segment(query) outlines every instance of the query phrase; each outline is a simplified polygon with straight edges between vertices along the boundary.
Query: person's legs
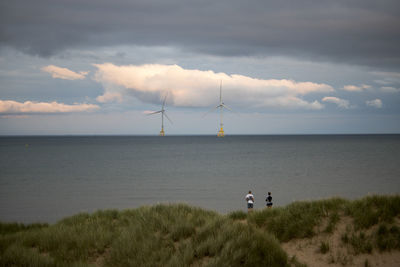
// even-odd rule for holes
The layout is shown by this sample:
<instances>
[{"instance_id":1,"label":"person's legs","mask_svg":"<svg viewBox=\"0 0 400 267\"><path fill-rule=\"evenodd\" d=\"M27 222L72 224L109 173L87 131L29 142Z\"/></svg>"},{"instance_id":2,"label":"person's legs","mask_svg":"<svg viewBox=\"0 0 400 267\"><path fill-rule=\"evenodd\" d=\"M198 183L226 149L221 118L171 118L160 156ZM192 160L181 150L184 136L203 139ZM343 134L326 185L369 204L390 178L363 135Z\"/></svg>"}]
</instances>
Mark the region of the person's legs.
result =
<instances>
[{"instance_id":1,"label":"person's legs","mask_svg":"<svg viewBox=\"0 0 400 267\"><path fill-rule=\"evenodd\" d=\"M253 207L253 203L248 203L248 212L252 211Z\"/></svg>"}]
</instances>

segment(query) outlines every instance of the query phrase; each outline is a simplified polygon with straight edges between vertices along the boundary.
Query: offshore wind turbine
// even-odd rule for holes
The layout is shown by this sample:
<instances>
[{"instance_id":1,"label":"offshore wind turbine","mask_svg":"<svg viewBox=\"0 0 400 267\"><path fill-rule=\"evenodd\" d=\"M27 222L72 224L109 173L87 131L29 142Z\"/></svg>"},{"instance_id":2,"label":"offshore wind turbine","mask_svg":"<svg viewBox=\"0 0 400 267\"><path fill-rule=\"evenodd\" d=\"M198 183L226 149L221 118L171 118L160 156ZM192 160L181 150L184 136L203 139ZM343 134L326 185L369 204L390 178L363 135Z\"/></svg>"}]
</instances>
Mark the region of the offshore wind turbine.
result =
<instances>
[{"instance_id":1,"label":"offshore wind turbine","mask_svg":"<svg viewBox=\"0 0 400 267\"><path fill-rule=\"evenodd\" d=\"M161 110L157 111L147 114L148 115L152 115L156 114L161 113L161 129L159 135L160 136L165 136L164 127L164 116L169 120L171 124L173 124L172 123L171 119L167 116L165 109L166 100L168 95L169 94L167 94L164 99Z\"/></svg>"},{"instance_id":2,"label":"offshore wind turbine","mask_svg":"<svg viewBox=\"0 0 400 267\"><path fill-rule=\"evenodd\" d=\"M218 105L211 110L219 109L220 113L220 129L217 134L218 137L224 137L223 122L223 109L225 108L231 111L233 110L226 105L225 104L222 99L222 81L221 79L220 88L220 92L219 105Z\"/></svg>"}]
</instances>

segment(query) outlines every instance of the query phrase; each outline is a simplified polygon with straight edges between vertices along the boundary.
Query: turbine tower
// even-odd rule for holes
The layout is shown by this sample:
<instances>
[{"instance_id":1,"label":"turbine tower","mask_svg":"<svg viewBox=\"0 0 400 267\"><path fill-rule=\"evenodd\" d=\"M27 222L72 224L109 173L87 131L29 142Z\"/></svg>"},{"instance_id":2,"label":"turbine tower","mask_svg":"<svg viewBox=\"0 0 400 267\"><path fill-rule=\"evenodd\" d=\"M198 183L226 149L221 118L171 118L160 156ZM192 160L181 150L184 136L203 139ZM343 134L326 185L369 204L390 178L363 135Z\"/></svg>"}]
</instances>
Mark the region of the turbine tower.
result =
<instances>
[{"instance_id":1,"label":"turbine tower","mask_svg":"<svg viewBox=\"0 0 400 267\"><path fill-rule=\"evenodd\" d=\"M168 94L167 94L164 99L161 110L150 113L147 115L152 115L156 114L161 113L161 130L159 134L159 136L165 136L164 127L164 116L169 120L172 125L172 122L170 118L167 116L164 106L165 108L166 101Z\"/></svg>"},{"instance_id":2,"label":"turbine tower","mask_svg":"<svg viewBox=\"0 0 400 267\"><path fill-rule=\"evenodd\" d=\"M225 105L222 100L222 81L221 79L220 88L220 98L219 105L218 105L214 108L211 110L218 109L220 110L220 129L217 134L218 137L224 137L223 122L223 108L225 108L231 111L232 111L232 109Z\"/></svg>"}]
</instances>

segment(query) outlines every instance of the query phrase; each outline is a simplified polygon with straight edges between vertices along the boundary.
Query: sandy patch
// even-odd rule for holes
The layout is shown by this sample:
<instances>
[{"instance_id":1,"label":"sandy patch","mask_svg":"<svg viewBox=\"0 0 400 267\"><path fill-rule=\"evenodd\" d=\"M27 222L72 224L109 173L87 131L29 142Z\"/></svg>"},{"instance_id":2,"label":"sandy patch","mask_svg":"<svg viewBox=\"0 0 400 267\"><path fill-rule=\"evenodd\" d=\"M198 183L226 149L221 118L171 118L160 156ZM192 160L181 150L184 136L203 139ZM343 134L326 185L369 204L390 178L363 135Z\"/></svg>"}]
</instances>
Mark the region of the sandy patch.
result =
<instances>
[{"instance_id":1,"label":"sandy patch","mask_svg":"<svg viewBox=\"0 0 400 267\"><path fill-rule=\"evenodd\" d=\"M400 251L395 251L379 253L375 248L371 254L361 254L355 255L351 247L342 242L342 236L353 224L351 217L340 216L342 217L331 234L322 232L327 222L322 222L320 227L316 230L319 234L311 238L291 240L291 241L281 244L283 249L286 251L289 257L295 257L299 262L304 263L309 267L332 266L332 267L341 266L368 266L391 267L400 266ZM330 248L324 253L321 252L321 245Z\"/></svg>"}]
</instances>

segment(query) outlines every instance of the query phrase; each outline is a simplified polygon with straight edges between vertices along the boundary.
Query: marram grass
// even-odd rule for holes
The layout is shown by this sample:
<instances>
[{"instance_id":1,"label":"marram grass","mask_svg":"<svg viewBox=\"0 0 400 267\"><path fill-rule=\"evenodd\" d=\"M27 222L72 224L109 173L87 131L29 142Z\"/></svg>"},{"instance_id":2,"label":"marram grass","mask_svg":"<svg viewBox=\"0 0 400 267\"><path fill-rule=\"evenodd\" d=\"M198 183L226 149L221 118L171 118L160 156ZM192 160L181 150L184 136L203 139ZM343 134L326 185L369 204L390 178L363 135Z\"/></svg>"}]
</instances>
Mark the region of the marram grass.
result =
<instances>
[{"instance_id":1,"label":"marram grass","mask_svg":"<svg viewBox=\"0 0 400 267\"><path fill-rule=\"evenodd\" d=\"M172 205L158 205L150 207L143 207L133 210L117 211L113 210L97 212L93 214L80 214L63 220L53 225L42 225L35 227L9 227L9 224L1 224L0 229L12 229L2 231L0 239L0 266L88 266L92 265L113 266L263 266L288 266L286 253L282 250L278 241L275 237L253 226L234 221L226 216L181 204Z\"/></svg>"},{"instance_id":2,"label":"marram grass","mask_svg":"<svg viewBox=\"0 0 400 267\"><path fill-rule=\"evenodd\" d=\"M316 234L315 228L325 220L324 233L332 233L341 216L348 216L353 218L354 223L342 237L343 245L350 246L355 254L368 253L375 249L379 252L400 248L400 232L398 222L400 218L400 196L370 196L359 200L351 201L335 198L325 200L296 202L286 206L269 209L255 210L249 214L241 211L237 211L224 215L182 204L147 206L136 209L120 211L114 210L99 211L92 214L83 213L64 219L53 225L41 224L24 225L12 223L0 223L0 266L301 266L296 259L288 259L279 242L286 242L296 238L308 238ZM321 245L321 251L329 251L328 247Z\"/></svg>"},{"instance_id":3,"label":"marram grass","mask_svg":"<svg viewBox=\"0 0 400 267\"><path fill-rule=\"evenodd\" d=\"M354 224L354 229L357 231L370 228L381 223L392 224L396 218L400 220L400 195L386 196L379 196L373 195L357 200L351 201L340 198L335 198L313 201L301 201L295 202L284 207L279 207L271 209L264 209L253 212L247 217L249 223L254 225L276 236L279 240L284 242L296 238L304 238L313 236L315 227L321 223L323 219L328 219L328 224L324 230L329 233L333 231L335 225L340 219L339 213L353 218ZM235 219L236 215L231 217Z\"/></svg>"}]
</instances>

